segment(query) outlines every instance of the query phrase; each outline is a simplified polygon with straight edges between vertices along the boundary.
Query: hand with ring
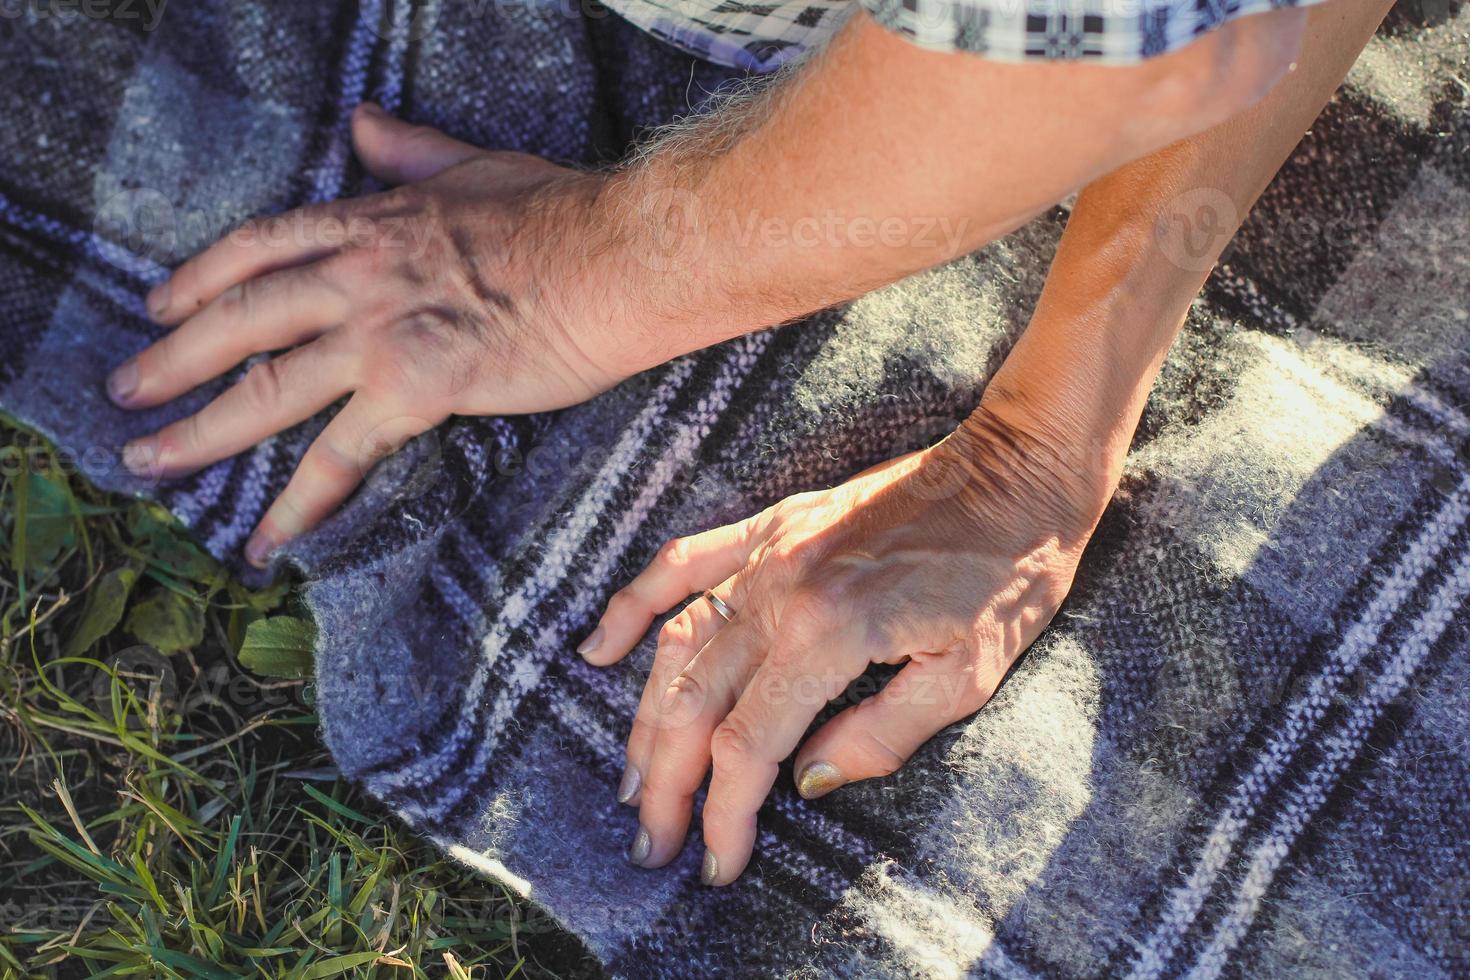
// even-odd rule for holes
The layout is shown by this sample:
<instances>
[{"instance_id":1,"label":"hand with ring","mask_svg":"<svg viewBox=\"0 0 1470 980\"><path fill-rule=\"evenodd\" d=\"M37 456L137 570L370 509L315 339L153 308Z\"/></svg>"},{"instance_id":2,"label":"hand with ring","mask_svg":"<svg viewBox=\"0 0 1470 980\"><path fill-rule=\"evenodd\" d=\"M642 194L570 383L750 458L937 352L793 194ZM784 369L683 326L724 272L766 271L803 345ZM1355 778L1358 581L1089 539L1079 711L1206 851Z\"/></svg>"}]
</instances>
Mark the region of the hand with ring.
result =
<instances>
[{"instance_id":1,"label":"hand with ring","mask_svg":"<svg viewBox=\"0 0 1470 980\"><path fill-rule=\"evenodd\" d=\"M982 407L959 431L935 447L883 464L835 488L793 496L742 522L670 542L641 574L612 597L598 626L578 650L593 665L610 665L628 653L658 616L692 593L707 590L663 627L629 740L619 799L640 811L629 860L649 868L665 865L682 850L698 788L711 773L703 815L704 883L724 886L739 876L752 856L758 810L772 788L780 765L795 749L798 790L810 800L849 782L889 775L937 731L981 708L1018 654L1039 634L1061 602L1107 495L1090 492L1034 436ZM907 664L879 693L843 711L802 741L817 714L873 663Z\"/></svg>"}]
</instances>

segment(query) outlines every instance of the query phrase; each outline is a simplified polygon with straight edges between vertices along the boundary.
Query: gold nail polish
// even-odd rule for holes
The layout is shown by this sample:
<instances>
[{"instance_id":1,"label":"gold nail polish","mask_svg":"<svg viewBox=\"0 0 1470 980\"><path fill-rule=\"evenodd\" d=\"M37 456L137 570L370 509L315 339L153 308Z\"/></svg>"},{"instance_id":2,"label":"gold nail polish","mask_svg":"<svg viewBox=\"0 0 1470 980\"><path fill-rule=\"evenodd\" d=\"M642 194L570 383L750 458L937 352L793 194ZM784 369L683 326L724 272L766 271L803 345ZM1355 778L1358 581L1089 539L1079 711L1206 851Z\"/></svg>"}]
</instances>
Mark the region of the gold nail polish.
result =
<instances>
[{"instance_id":1,"label":"gold nail polish","mask_svg":"<svg viewBox=\"0 0 1470 980\"><path fill-rule=\"evenodd\" d=\"M797 781L798 792L804 798L810 800L820 797L843 785L845 780L841 772L833 764L821 761L809 763L801 772Z\"/></svg>"},{"instance_id":2,"label":"gold nail polish","mask_svg":"<svg viewBox=\"0 0 1470 980\"><path fill-rule=\"evenodd\" d=\"M719 875L718 860L712 851L706 849L702 862L700 880L705 885L714 885Z\"/></svg>"}]
</instances>

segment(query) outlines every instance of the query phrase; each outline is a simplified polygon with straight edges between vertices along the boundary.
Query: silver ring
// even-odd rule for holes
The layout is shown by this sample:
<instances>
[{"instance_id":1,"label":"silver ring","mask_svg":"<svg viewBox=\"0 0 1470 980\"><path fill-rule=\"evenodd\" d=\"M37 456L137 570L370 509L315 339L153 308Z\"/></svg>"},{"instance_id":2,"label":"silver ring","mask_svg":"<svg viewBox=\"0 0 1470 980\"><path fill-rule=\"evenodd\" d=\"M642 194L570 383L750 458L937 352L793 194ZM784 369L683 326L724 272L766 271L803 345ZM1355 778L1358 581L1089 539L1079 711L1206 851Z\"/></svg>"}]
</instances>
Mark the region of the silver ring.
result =
<instances>
[{"instance_id":1,"label":"silver ring","mask_svg":"<svg viewBox=\"0 0 1470 980\"><path fill-rule=\"evenodd\" d=\"M703 598L707 600L721 617L728 623L734 618L735 612L722 600L710 590L706 590L703 594Z\"/></svg>"}]
</instances>

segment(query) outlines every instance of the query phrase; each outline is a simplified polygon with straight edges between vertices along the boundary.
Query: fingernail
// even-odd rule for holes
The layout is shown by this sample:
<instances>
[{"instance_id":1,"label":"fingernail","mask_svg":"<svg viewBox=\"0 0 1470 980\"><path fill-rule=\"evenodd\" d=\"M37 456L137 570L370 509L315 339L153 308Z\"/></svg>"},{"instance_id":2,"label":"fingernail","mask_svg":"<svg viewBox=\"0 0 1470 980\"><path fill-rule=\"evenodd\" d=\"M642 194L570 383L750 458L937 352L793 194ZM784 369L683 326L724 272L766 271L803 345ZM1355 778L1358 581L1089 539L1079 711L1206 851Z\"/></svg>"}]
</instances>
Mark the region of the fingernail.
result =
<instances>
[{"instance_id":1,"label":"fingernail","mask_svg":"<svg viewBox=\"0 0 1470 980\"><path fill-rule=\"evenodd\" d=\"M804 798L810 800L823 796L842 785L846 781L841 772L832 764L819 761L810 763L803 768L797 780L798 793Z\"/></svg>"},{"instance_id":2,"label":"fingernail","mask_svg":"<svg viewBox=\"0 0 1470 980\"><path fill-rule=\"evenodd\" d=\"M156 319L160 318L168 307L171 294L171 281L166 280L153 288L148 295L146 305L150 316Z\"/></svg>"},{"instance_id":3,"label":"fingernail","mask_svg":"<svg viewBox=\"0 0 1470 980\"><path fill-rule=\"evenodd\" d=\"M359 104L359 108L365 113L372 116L377 117L385 116L386 112L382 107L373 102L364 102Z\"/></svg>"},{"instance_id":4,"label":"fingernail","mask_svg":"<svg viewBox=\"0 0 1470 980\"><path fill-rule=\"evenodd\" d=\"M139 368L136 358L131 358L111 372L106 383L107 393L114 403L125 408L128 401L138 388L139 378Z\"/></svg>"},{"instance_id":5,"label":"fingernail","mask_svg":"<svg viewBox=\"0 0 1470 980\"><path fill-rule=\"evenodd\" d=\"M718 860L712 851L706 849L701 867L700 880L704 885L711 886L715 884L719 874Z\"/></svg>"},{"instance_id":6,"label":"fingernail","mask_svg":"<svg viewBox=\"0 0 1470 980\"><path fill-rule=\"evenodd\" d=\"M601 644L605 635L605 629L600 625L575 648L577 653L584 656L596 650Z\"/></svg>"},{"instance_id":7,"label":"fingernail","mask_svg":"<svg viewBox=\"0 0 1470 980\"><path fill-rule=\"evenodd\" d=\"M638 832L627 854L627 858L631 863L641 866L651 852L652 844L651 837L647 830L640 825Z\"/></svg>"},{"instance_id":8,"label":"fingernail","mask_svg":"<svg viewBox=\"0 0 1470 980\"><path fill-rule=\"evenodd\" d=\"M122 452L122 463L129 472L139 477L153 477L157 475L159 456L158 439L151 435L131 441L124 446Z\"/></svg>"},{"instance_id":9,"label":"fingernail","mask_svg":"<svg viewBox=\"0 0 1470 980\"><path fill-rule=\"evenodd\" d=\"M251 537L246 544L244 552L247 561L252 565L258 568L265 568L269 562L270 553L277 547L277 543L264 533L257 531Z\"/></svg>"},{"instance_id":10,"label":"fingernail","mask_svg":"<svg viewBox=\"0 0 1470 980\"><path fill-rule=\"evenodd\" d=\"M617 791L617 799L619 803L628 803L638 792L641 786L641 773L633 764L628 764L621 778Z\"/></svg>"}]
</instances>

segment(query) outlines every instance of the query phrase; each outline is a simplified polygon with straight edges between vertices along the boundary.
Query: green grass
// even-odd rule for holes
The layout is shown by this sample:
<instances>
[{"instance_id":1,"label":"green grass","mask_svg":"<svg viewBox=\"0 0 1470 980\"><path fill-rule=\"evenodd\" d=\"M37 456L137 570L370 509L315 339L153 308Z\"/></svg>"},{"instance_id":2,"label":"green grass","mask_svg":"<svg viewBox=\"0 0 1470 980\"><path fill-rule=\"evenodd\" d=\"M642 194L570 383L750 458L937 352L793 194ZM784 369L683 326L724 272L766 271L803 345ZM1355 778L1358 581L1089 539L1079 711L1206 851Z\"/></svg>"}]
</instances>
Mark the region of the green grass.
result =
<instances>
[{"instance_id":1,"label":"green grass","mask_svg":"<svg viewBox=\"0 0 1470 980\"><path fill-rule=\"evenodd\" d=\"M31 432L0 422L0 729L0 976L417 976L484 977L585 975L590 969L576 945L503 889L450 863L337 777L317 735L307 670L311 628L289 583L247 590L187 539L158 507L93 491Z\"/></svg>"}]
</instances>

